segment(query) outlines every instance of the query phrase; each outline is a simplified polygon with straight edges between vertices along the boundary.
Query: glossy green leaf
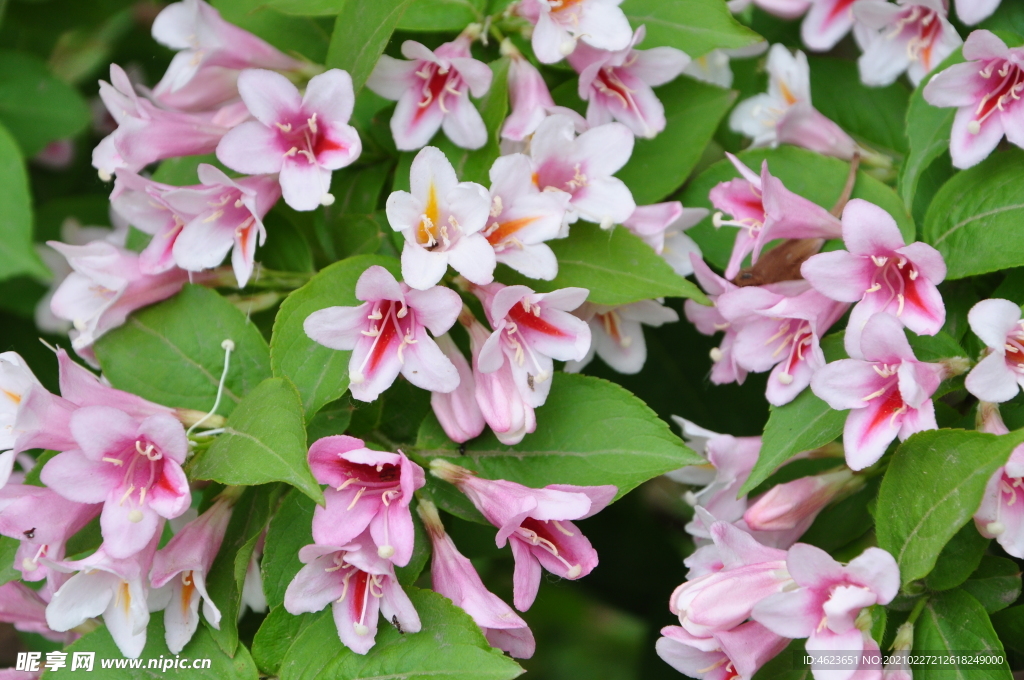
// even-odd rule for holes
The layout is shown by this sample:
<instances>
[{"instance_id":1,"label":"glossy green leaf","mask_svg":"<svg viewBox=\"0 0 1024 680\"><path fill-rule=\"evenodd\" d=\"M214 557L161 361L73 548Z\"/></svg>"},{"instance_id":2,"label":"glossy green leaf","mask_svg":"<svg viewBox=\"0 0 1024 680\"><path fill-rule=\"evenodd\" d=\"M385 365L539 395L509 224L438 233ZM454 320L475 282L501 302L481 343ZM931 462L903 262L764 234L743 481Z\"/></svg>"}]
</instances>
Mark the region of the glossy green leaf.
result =
<instances>
[{"instance_id":1,"label":"glossy green leaf","mask_svg":"<svg viewBox=\"0 0 1024 680\"><path fill-rule=\"evenodd\" d=\"M223 431L208 450L196 456L189 467L192 479L208 479L231 485L255 485L278 481L293 485L318 503L323 503L323 496L319 485L313 477L307 462L306 436L302 407L296 388L285 378L268 378L246 397L228 419Z\"/></svg>"},{"instance_id":2,"label":"glossy green leaf","mask_svg":"<svg viewBox=\"0 0 1024 680\"><path fill-rule=\"evenodd\" d=\"M85 100L77 90L53 76L44 62L25 52L0 51L0 121L10 132L26 157L31 157L43 150L52 141L73 137L84 130L91 122L91 113Z\"/></svg>"},{"instance_id":3,"label":"glossy green leaf","mask_svg":"<svg viewBox=\"0 0 1024 680\"><path fill-rule=\"evenodd\" d=\"M1004 609L1015 602L1020 595L1022 587L1021 568L1011 559L984 554L978 567L963 584L962 588L978 600L990 614Z\"/></svg>"},{"instance_id":4,"label":"glossy green leaf","mask_svg":"<svg viewBox=\"0 0 1024 680\"><path fill-rule=\"evenodd\" d=\"M275 0L282 5L273 7L264 0L213 0L212 5L221 12L224 19L258 36L286 54L299 55L315 63L325 63L329 45L333 23L329 16L309 16L315 12L302 11L307 16L298 16L285 12L304 0ZM321 9L321 14L336 14L338 10L326 11L329 4L337 5L345 0L313 0Z\"/></svg>"},{"instance_id":5,"label":"glossy green leaf","mask_svg":"<svg viewBox=\"0 0 1024 680\"><path fill-rule=\"evenodd\" d=\"M767 159L770 173L781 180L787 189L830 210L840 196L849 173L849 163L795 147L784 146L773 150L760 149L741 152L737 156L756 173L760 173L762 162ZM851 197L864 199L881 207L891 214L898 224L906 242L910 243L916 240L914 223L895 192L878 180L859 171ZM705 260L723 270L728 262L736 235L736 229L731 227L714 228L710 216L687 232L700 246ZM728 160L722 160L712 165L689 184L681 200L686 207L705 207L715 210L708 198L709 193L718 183L737 178L739 174Z\"/></svg>"},{"instance_id":6,"label":"glossy green leaf","mask_svg":"<svg viewBox=\"0 0 1024 680\"><path fill-rule=\"evenodd\" d=\"M307 419L312 417L322 406L342 396L348 388L348 363L351 352L332 350L315 342L306 335L302 325L311 313L332 306L354 306L362 303L355 298L355 286L358 279L369 266L382 265L398 277L400 270L399 263L394 259L377 256L360 255L335 263L322 270L302 287L290 294L282 304L275 320L270 350L271 361L275 375L289 378L298 389Z\"/></svg>"},{"instance_id":7,"label":"glossy green leaf","mask_svg":"<svg viewBox=\"0 0 1024 680\"><path fill-rule=\"evenodd\" d=\"M13 538L4 536L0 538L0 585L16 580L21 579L21 572L13 568L13 566L17 551L20 545L19 541Z\"/></svg>"},{"instance_id":8,"label":"glossy green leaf","mask_svg":"<svg viewBox=\"0 0 1024 680\"><path fill-rule=\"evenodd\" d=\"M1024 655L1024 605L1020 605L992 614L991 621L1005 647Z\"/></svg>"},{"instance_id":9,"label":"glossy green leaf","mask_svg":"<svg viewBox=\"0 0 1024 680\"><path fill-rule=\"evenodd\" d=\"M197 185L199 182L197 169L199 165L204 163L214 165L230 176L238 176L234 172L219 163L214 153L201 155L176 157L162 160L151 178L155 181L176 186Z\"/></svg>"},{"instance_id":10,"label":"glossy green leaf","mask_svg":"<svg viewBox=\"0 0 1024 680\"><path fill-rule=\"evenodd\" d=\"M978 165L958 173L937 192L927 212L923 229L923 240L937 248L944 258L948 269L947 278L956 279L1024 265L1024 244L1019 237L1019 228L1024 215L1024 151L1014 149L1006 152L994 153Z\"/></svg>"},{"instance_id":11,"label":"glossy green leaf","mask_svg":"<svg viewBox=\"0 0 1024 680\"><path fill-rule=\"evenodd\" d=\"M954 430L933 430L915 434L898 448L889 465L880 490L876 512L878 544L896 558L904 585L931 573L942 549L979 507L988 479L1005 462L1013 448L1024 441L1024 429L1002 436L972 431Z\"/></svg>"},{"instance_id":12,"label":"glossy green leaf","mask_svg":"<svg viewBox=\"0 0 1024 680\"><path fill-rule=\"evenodd\" d=\"M536 411L538 429L513 447L503 445L489 432L465 444L462 456L458 446L449 440L434 417L429 415L421 427L414 455L421 464L426 465L437 456L474 470L485 478L510 480L532 487L541 487L549 484L616 485L620 497L641 483L665 472L705 461L691 450L640 400L616 384L585 375L556 373L547 403Z\"/></svg>"},{"instance_id":13,"label":"glossy green leaf","mask_svg":"<svg viewBox=\"0 0 1024 680\"><path fill-rule=\"evenodd\" d=\"M265 555L261 564L264 592L271 609L283 604L285 591L288 585L302 566L297 552L306 545L313 543L312 533L312 521L316 504L307 496L293 490L286 495L276 513L271 520L266 539Z\"/></svg>"},{"instance_id":14,"label":"glossy green leaf","mask_svg":"<svg viewBox=\"0 0 1024 680\"><path fill-rule=\"evenodd\" d=\"M414 0L398 25L399 30L417 32L460 32L469 24L483 22L486 0Z\"/></svg>"},{"instance_id":15,"label":"glossy green leaf","mask_svg":"<svg viewBox=\"0 0 1024 680\"><path fill-rule=\"evenodd\" d=\"M270 8L284 14L300 16L313 16L336 15L343 10L353 0L220 0L215 4L223 10L235 13L250 12L264 8Z\"/></svg>"},{"instance_id":16,"label":"glossy green leaf","mask_svg":"<svg viewBox=\"0 0 1024 680\"><path fill-rule=\"evenodd\" d=\"M762 40L759 35L734 19L723 1L717 0L674 0L668 3L661 0L626 0L621 6L632 26L647 25L647 37L642 47L647 49L657 46L669 46L682 50L695 59L715 49L734 49L752 45Z\"/></svg>"},{"instance_id":17,"label":"glossy green leaf","mask_svg":"<svg viewBox=\"0 0 1024 680\"><path fill-rule=\"evenodd\" d=\"M285 610L283 605L280 604L272 607L254 637L252 648L253 659L260 670L271 675L277 675L284 658L289 655L291 648L300 641L306 628L318 622L320 618L331 618L326 612L296 616ZM319 656L309 660L314 664Z\"/></svg>"},{"instance_id":18,"label":"glossy green leaf","mask_svg":"<svg viewBox=\"0 0 1024 680\"><path fill-rule=\"evenodd\" d=\"M735 99L733 92L683 76L657 89L656 94L664 105L667 124L665 130L652 139L637 138L630 161L616 174L630 187L637 205L645 205L663 200L681 186L698 162L724 116Z\"/></svg>"},{"instance_id":19,"label":"glossy green leaf","mask_svg":"<svg viewBox=\"0 0 1024 680\"><path fill-rule=\"evenodd\" d=\"M169 300L144 309L130 316L123 326L109 332L96 342L95 349L106 377L113 386L168 406L206 411L213 407L225 361L225 351L220 344L226 339L235 343L218 413L227 416L244 396L270 375L270 359L267 345L257 328L248 321L243 313L215 292L199 285L186 285L180 294Z\"/></svg>"},{"instance_id":20,"label":"glossy green leaf","mask_svg":"<svg viewBox=\"0 0 1024 680\"><path fill-rule=\"evenodd\" d=\"M980 535L972 522L967 522L944 546L935 563L935 567L924 580L925 585L931 590L948 590L963 584L978 567L991 540Z\"/></svg>"},{"instance_id":21,"label":"glossy green leaf","mask_svg":"<svg viewBox=\"0 0 1024 680\"><path fill-rule=\"evenodd\" d=\"M940 593L930 598L916 623L914 631L914 651L923 650L933 654L948 652L971 652L983 655L992 654L1004 657L1003 647L982 605L969 594L959 589ZM947 663L936 665L922 664L913 667L914 680L1011 680L1012 676L1004 660L1000 667L988 667L965 664Z\"/></svg>"},{"instance_id":22,"label":"glossy green leaf","mask_svg":"<svg viewBox=\"0 0 1024 680\"><path fill-rule=\"evenodd\" d=\"M569 286L586 287L590 291L588 301L596 304L619 305L660 297L683 297L705 302L706 298L696 285L675 273L669 265L647 244L622 226L607 231L589 223L579 222L571 226L569 238L548 242L559 261L558 275L551 281L528 279L501 266L498 278L505 283L520 283L541 292L548 292Z\"/></svg>"},{"instance_id":23,"label":"glossy green leaf","mask_svg":"<svg viewBox=\"0 0 1024 680\"><path fill-rule=\"evenodd\" d=\"M326 67L339 68L350 73L354 89L357 93L363 86L373 70L399 21L414 0L326 0L329 4L341 5L340 11L326 12L337 16L327 56ZM295 0L304 4L313 4L308 0Z\"/></svg>"},{"instance_id":24,"label":"glossy green leaf","mask_svg":"<svg viewBox=\"0 0 1024 680\"><path fill-rule=\"evenodd\" d=\"M3 189L0 193L0 280L23 274L48 277L49 273L32 247L32 203L23 158L16 142L0 122L0 185Z\"/></svg>"}]
</instances>

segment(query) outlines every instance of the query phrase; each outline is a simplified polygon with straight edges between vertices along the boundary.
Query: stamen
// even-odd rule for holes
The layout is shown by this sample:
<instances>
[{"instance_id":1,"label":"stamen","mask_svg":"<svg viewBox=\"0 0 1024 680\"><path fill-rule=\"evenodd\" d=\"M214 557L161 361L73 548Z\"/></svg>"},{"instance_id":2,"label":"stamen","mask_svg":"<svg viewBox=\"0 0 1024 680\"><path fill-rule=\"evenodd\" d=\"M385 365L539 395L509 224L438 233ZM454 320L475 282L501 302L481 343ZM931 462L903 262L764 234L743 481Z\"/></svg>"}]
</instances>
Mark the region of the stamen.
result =
<instances>
[{"instance_id":1,"label":"stamen","mask_svg":"<svg viewBox=\"0 0 1024 680\"><path fill-rule=\"evenodd\" d=\"M352 510L361 497L366 491L366 487L360 487L358 491L355 496L346 509L346 511Z\"/></svg>"},{"instance_id":2,"label":"stamen","mask_svg":"<svg viewBox=\"0 0 1024 680\"><path fill-rule=\"evenodd\" d=\"M123 461L118 459L107 457L103 457L101 460L104 462L108 462L120 467L124 465Z\"/></svg>"}]
</instances>

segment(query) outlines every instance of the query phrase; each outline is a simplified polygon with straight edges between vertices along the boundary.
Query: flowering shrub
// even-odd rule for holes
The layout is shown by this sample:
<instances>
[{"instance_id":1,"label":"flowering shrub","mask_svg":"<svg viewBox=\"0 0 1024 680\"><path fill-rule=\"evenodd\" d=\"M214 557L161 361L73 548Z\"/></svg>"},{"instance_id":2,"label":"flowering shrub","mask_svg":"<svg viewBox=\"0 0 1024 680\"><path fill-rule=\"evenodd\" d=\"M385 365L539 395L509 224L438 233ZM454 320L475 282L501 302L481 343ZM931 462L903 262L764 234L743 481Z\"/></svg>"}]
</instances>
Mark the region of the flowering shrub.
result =
<instances>
[{"instance_id":1,"label":"flowering shrub","mask_svg":"<svg viewBox=\"0 0 1024 680\"><path fill-rule=\"evenodd\" d=\"M1008 680L1024 667L1024 321L1024 202L1024 13L1006 0L542 0L181 0L172 4L14 0L1 6L0 129L0 619L22 635L13 679L71 674L58 650L134 659L208 658L210 678L517 678L643 678L889 680L946 673ZM103 669L104 677L151 678L145 669Z\"/></svg>"}]
</instances>

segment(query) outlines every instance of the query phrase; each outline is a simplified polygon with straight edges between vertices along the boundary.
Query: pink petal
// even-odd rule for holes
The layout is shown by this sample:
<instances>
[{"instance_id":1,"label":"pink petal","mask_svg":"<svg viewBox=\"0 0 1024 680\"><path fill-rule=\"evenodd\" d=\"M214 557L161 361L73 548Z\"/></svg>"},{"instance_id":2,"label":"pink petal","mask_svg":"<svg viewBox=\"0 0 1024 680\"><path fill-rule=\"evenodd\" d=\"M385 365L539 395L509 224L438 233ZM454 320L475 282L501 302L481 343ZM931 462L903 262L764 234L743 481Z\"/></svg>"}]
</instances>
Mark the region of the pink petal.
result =
<instances>
[{"instance_id":1,"label":"pink petal","mask_svg":"<svg viewBox=\"0 0 1024 680\"><path fill-rule=\"evenodd\" d=\"M108 497L100 517L100 522L106 552L112 557L121 559L129 557L145 548L159 528L160 516L148 506L137 507L128 502L122 505L118 503L119 498ZM141 519L134 523L131 518L136 513L141 514Z\"/></svg>"},{"instance_id":2,"label":"pink petal","mask_svg":"<svg viewBox=\"0 0 1024 680\"><path fill-rule=\"evenodd\" d=\"M226 166L239 172L251 174L277 173L281 171L284 159L284 149L282 149L278 135L274 130L257 121L247 121L228 131L217 145L217 158Z\"/></svg>"},{"instance_id":3,"label":"pink petal","mask_svg":"<svg viewBox=\"0 0 1024 680\"><path fill-rule=\"evenodd\" d=\"M470 281L478 285L485 285L493 282L493 275L496 264L496 258L493 247L482 235L477 233L463 236L455 246L448 251L448 261L452 267Z\"/></svg>"},{"instance_id":4,"label":"pink petal","mask_svg":"<svg viewBox=\"0 0 1024 680\"><path fill-rule=\"evenodd\" d=\"M865 469L881 458L890 443L896 438L902 423L900 415L895 415L887 403L877 398L863 408L850 411L844 429L843 441L845 449L847 464L855 471Z\"/></svg>"},{"instance_id":5,"label":"pink petal","mask_svg":"<svg viewBox=\"0 0 1024 680\"><path fill-rule=\"evenodd\" d=\"M511 547L515 562L513 579L514 591L514 606L520 611L527 611L532 605L536 598L539 588L542 575L542 566L526 543L518 540L511 540Z\"/></svg>"},{"instance_id":6,"label":"pink petal","mask_svg":"<svg viewBox=\"0 0 1024 680\"><path fill-rule=\"evenodd\" d=\"M895 221L890 214L881 208L862 199L850 199L842 215L844 241L850 253L861 256L876 256L883 257L890 256L892 252L906 245Z\"/></svg>"},{"instance_id":7,"label":"pink petal","mask_svg":"<svg viewBox=\"0 0 1024 680\"><path fill-rule=\"evenodd\" d=\"M964 107L959 109L955 115L950 139L950 150L954 167L964 169L974 166L989 156L999 143L1004 134L1004 130L1001 117L991 116L981 123L980 130L977 134L968 131L969 124L975 120L973 107Z\"/></svg>"},{"instance_id":8,"label":"pink petal","mask_svg":"<svg viewBox=\"0 0 1024 680\"><path fill-rule=\"evenodd\" d=\"M302 99L302 108L304 112L316 113L322 124L328 124L347 123L352 114L354 99L352 79L348 72L338 69L332 69L311 78L308 83Z\"/></svg>"},{"instance_id":9,"label":"pink petal","mask_svg":"<svg viewBox=\"0 0 1024 680\"><path fill-rule=\"evenodd\" d=\"M413 75L417 68L417 62L397 59L386 55L381 55L374 69L366 83L367 87L375 93L386 99L397 101L404 94L414 86Z\"/></svg>"},{"instance_id":10,"label":"pink petal","mask_svg":"<svg viewBox=\"0 0 1024 680\"><path fill-rule=\"evenodd\" d=\"M971 371L966 378L965 387L971 394L984 401L999 403L1005 402L1014 398L1020 390L1017 373L1008 366L1005 357L999 353L993 353L981 360Z\"/></svg>"},{"instance_id":11,"label":"pink petal","mask_svg":"<svg viewBox=\"0 0 1024 680\"><path fill-rule=\"evenodd\" d=\"M284 76L276 72L262 69L246 69L238 78L239 93L252 115L264 125L271 129L275 122L287 121L300 110L302 103L298 90L294 84Z\"/></svg>"},{"instance_id":12,"label":"pink petal","mask_svg":"<svg viewBox=\"0 0 1024 680\"><path fill-rule=\"evenodd\" d=\"M285 162L280 171L279 180L281 184L283 198L287 204L295 210L306 211L313 210L320 206L325 195L329 192L331 181L331 171L316 164L308 162L306 158L300 157Z\"/></svg>"},{"instance_id":13,"label":"pink petal","mask_svg":"<svg viewBox=\"0 0 1024 680\"><path fill-rule=\"evenodd\" d=\"M480 113L469 99L467 92L448 100L448 111L444 116L441 126L446 136L455 144L460 147L473 150L483 147L487 142L488 132Z\"/></svg>"},{"instance_id":14,"label":"pink petal","mask_svg":"<svg viewBox=\"0 0 1024 680\"><path fill-rule=\"evenodd\" d=\"M416 342L406 347L404 351L405 362L401 370L402 375L413 384L426 390L446 393L454 390L459 385L459 375L456 368L420 326L416 335Z\"/></svg>"},{"instance_id":15,"label":"pink petal","mask_svg":"<svg viewBox=\"0 0 1024 680\"><path fill-rule=\"evenodd\" d=\"M352 307L330 307L311 313L305 320L303 325L306 335L319 344L338 350L352 350L362 336L361 331L367 328L367 316L370 310L368 304Z\"/></svg>"},{"instance_id":16,"label":"pink petal","mask_svg":"<svg viewBox=\"0 0 1024 680\"><path fill-rule=\"evenodd\" d=\"M871 589L878 597L878 604L886 605L897 595L900 585L900 577L898 565L892 555L887 551L874 547L869 547L861 555L854 559L847 565L846 569L851 579L860 584Z\"/></svg>"},{"instance_id":17,"label":"pink petal","mask_svg":"<svg viewBox=\"0 0 1024 680\"><path fill-rule=\"evenodd\" d=\"M415 289L426 290L438 284L447 271L449 256L447 251L429 251L413 241L415 239L407 236L401 256L402 268L402 275L406 284Z\"/></svg>"},{"instance_id":18,"label":"pink petal","mask_svg":"<svg viewBox=\"0 0 1024 680\"><path fill-rule=\"evenodd\" d=\"M411 151L419 149L426 145L441 127L445 114L435 102L425 107L419 107L420 95L418 90L409 90L400 98L390 122L390 126L397 148L401 151Z\"/></svg>"}]
</instances>

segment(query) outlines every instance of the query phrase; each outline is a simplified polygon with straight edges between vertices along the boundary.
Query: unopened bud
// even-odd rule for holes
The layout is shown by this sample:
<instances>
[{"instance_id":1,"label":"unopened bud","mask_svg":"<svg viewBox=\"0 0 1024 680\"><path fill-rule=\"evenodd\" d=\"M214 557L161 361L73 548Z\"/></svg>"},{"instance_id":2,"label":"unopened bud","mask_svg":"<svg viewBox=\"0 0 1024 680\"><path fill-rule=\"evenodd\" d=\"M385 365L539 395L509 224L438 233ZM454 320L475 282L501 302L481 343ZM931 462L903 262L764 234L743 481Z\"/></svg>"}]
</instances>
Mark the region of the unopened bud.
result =
<instances>
[{"instance_id":1,"label":"unopened bud","mask_svg":"<svg viewBox=\"0 0 1024 680\"><path fill-rule=\"evenodd\" d=\"M970 360L964 357L950 357L942 359L938 362L944 369L944 377L946 379L960 375L966 372L971 368L971 364Z\"/></svg>"},{"instance_id":2,"label":"unopened bud","mask_svg":"<svg viewBox=\"0 0 1024 680\"><path fill-rule=\"evenodd\" d=\"M914 639L914 626L911 622L906 622L898 628L892 649L895 652L899 652L908 651L912 648Z\"/></svg>"},{"instance_id":3,"label":"unopened bud","mask_svg":"<svg viewBox=\"0 0 1024 680\"><path fill-rule=\"evenodd\" d=\"M434 458L429 465L430 471L433 476L458 486L464 480L469 477L474 476L473 472L460 466L452 464L440 458Z\"/></svg>"}]
</instances>

